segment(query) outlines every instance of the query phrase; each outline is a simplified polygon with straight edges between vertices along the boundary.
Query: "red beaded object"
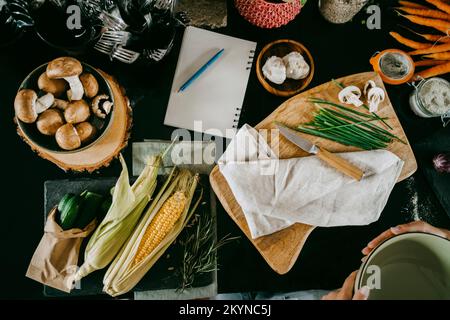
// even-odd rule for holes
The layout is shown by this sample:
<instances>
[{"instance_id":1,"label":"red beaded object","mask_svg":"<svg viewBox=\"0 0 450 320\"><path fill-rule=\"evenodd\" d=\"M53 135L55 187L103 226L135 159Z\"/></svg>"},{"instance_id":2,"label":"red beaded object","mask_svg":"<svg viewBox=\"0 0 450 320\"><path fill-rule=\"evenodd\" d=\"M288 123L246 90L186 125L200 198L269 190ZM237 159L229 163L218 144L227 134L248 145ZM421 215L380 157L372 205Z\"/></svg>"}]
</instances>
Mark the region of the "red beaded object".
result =
<instances>
[{"instance_id":1,"label":"red beaded object","mask_svg":"<svg viewBox=\"0 0 450 320\"><path fill-rule=\"evenodd\" d=\"M235 0L235 5L238 11L246 20L255 25L262 28L277 28L285 25L291 21L300 13L302 6L302 1L298 0L287 3L275 3L262 0Z\"/></svg>"}]
</instances>

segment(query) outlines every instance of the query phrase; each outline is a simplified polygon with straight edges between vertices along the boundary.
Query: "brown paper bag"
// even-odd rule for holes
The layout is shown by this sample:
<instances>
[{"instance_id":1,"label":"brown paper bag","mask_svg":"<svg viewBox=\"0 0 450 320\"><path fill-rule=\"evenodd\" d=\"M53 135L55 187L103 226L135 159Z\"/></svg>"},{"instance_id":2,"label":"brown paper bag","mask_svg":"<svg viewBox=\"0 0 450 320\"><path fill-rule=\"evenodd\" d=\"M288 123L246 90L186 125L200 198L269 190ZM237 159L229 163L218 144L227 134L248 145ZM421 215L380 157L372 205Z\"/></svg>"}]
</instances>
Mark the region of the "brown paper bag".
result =
<instances>
[{"instance_id":1,"label":"brown paper bag","mask_svg":"<svg viewBox=\"0 0 450 320\"><path fill-rule=\"evenodd\" d=\"M96 225L96 220L92 221L85 229L73 229L64 231L58 224L55 219L57 208L56 206L49 214L44 230L44 234L32 258L26 274L26 276L41 283L68 293L73 289L73 277L77 270L78 259L81 243L94 229Z\"/></svg>"}]
</instances>

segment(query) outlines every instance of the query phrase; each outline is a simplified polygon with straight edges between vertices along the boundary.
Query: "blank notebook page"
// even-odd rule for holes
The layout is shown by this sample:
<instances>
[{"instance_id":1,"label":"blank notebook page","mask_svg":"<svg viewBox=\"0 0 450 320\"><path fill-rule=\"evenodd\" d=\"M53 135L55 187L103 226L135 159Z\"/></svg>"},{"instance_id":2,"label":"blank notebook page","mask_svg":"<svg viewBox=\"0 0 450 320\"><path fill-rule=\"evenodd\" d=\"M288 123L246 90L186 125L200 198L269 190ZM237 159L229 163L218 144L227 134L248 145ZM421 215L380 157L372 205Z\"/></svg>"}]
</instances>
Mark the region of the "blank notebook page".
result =
<instances>
[{"instance_id":1,"label":"blank notebook page","mask_svg":"<svg viewBox=\"0 0 450 320\"><path fill-rule=\"evenodd\" d=\"M187 27L185 31L172 87L164 124L170 126L211 133L210 129L216 129L215 135L232 138L235 133L244 99L254 54L256 43L193 27ZM179 88L199 69L222 48L225 49L223 55L215 62L183 92L178 92ZM194 121L202 121L201 127L194 128Z\"/></svg>"}]
</instances>

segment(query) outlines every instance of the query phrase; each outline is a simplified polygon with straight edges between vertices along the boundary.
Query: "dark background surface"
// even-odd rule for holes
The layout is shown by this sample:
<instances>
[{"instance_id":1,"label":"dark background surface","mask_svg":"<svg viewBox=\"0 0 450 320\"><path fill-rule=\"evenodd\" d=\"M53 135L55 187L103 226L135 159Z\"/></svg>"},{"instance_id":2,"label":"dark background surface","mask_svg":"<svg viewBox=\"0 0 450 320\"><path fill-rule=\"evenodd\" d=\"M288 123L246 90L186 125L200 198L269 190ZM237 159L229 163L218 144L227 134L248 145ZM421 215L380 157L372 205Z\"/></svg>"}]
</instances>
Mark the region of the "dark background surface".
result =
<instances>
[{"instance_id":1,"label":"dark background surface","mask_svg":"<svg viewBox=\"0 0 450 320\"><path fill-rule=\"evenodd\" d=\"M3 276L0 285L0 298L42 298L42 285L25 277L26 268L42 234L43 188L46 180L84 177L88 175L65 173L49 162L41 159L17 136L12 119L14 115L13 102L17 88L26 75L37 66L62 54L42 43L34 34L29 33L17 43L0 52L0 129L2 145L1 165L3 185L1 189L2 217L0 239L3 249L0 267ZM332 289L340 286L347 275L359 267L361 256L360 250L376 235L394 225L413 220L411 206L412 192L418 192L418 209L428 221L438 226L450 228L450 221L439 204L421 170L419 161L419 171L410 179L396 186L379 221L371 225L362 227L318 228L310 236L295 266L287 275L281 276L272 271L245 237L223 249L219 255L219 292L230 292L264 290L276 292L309 289ZM275 30L263 30L252 26L240 17L229 0L228 27L220 32L258 42L258 52L266 43L282 38L289 38L300 41L311 51L316 63L316 73L310 88L335 78L370 70L369 59L376 51L399 46L389 37L388 32L393 29L398 30L398 19L388 9L390 1L379 1L383 8L382 21L382 30L368 30L363 21L368 17L363 11L349 24L336 26L328 23L321 17L317 8L317 1L310 0L297 19L285 27ZM180 35L176 46L166 61L157 66L145 68L128 66L110 62L104 57L91 52L78 58L113 74L126 89L134 108L134 124L131 141L140 141L144 139L169 139L174 128L163 126L163 121L179 50ZM413 147L415 143L442 129L439 119L419 119L409 110L408 97L412 88L405 85L398 87L388 87L389 95ZM266 93L259 83L253 67L247 91L240 124L256 125L285 100ZM228 234L238 236L243 234L219 205L218 216L218 236ZM93 174L89 177L116 177L120 172L119 161L114 161L110 167ZM131 145L123 153L131 167Z\"/></svg>"}]
</instances>

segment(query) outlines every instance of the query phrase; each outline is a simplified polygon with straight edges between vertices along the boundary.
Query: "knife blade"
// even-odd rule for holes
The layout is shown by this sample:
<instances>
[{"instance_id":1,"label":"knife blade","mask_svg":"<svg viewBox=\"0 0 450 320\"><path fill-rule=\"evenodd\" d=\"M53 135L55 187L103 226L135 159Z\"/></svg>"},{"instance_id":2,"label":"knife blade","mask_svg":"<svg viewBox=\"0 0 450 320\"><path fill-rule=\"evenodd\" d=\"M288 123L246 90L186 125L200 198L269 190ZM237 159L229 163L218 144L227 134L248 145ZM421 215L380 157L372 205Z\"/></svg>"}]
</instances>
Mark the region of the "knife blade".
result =
<instances>
[{"instance_id":1,"label":"knife blade","mask_svg":"<svg viewBox=\"0 0 450 320\"><path fill-rule=\"evenodd\" d=\"M310 154L313 154L332 167L346 175L351 177L358 181L360 181L364 175L364 172L360 169L341 157L330 152L325 149L320 147L301 137L288 127L276 124L276 126L284 137L297 146Z\"/></svg>"}]
</instances>

